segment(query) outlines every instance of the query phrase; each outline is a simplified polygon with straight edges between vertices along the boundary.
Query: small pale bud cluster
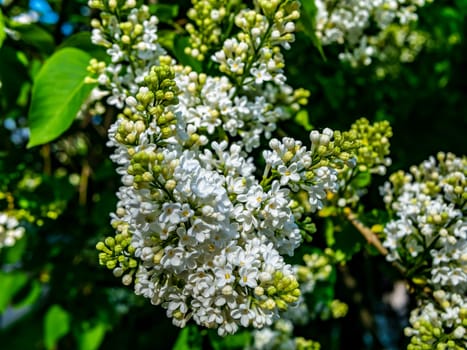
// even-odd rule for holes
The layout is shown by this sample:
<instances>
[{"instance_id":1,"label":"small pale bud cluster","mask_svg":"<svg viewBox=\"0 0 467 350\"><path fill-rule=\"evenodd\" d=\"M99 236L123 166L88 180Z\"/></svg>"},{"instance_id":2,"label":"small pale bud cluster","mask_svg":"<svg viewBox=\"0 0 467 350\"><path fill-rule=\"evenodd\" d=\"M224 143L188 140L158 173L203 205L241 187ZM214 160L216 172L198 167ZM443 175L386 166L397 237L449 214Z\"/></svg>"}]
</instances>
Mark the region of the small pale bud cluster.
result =
<instances>
[{"instance_id":1,"label":"small pale bud cluster","mask_svg":"<svg viewBox=\"0 0 467 350\"><path fill-rule=\"evenodd\" d=\"M390 152L390 145L389 140L392 136L392 129L388 121L375 122L374 124L370 124L368 120L364 118L361 118L351 125L350 133L355 132L357 140L359 140L360 146L356 151L357 165L359 171L363 172L367 171L381 175L386 175L386 168L391 165L391 159L387 157Z\"/></svg>"},{"instance_id":2,"label":"small pale bud cluster","mask_svg":"<svg viewBox=\"0 0 467 350\"><path fill-rule=\"evenodd\" d=\"M338 194L334 195L328 196L325 209L319 213L322 216L334 215L339 212L335 208L340 208L349 207L358 204L359 200L366 192L366 188L370 183L372 174L384 175L386 172L386 167L391 164L391 159L388 157L390 144L389 140L392 135L392 129L387 121L377 122L370 124L367 119L361 118L352 124L349 131L343 133L345 138L353 141L354 144L358 146L349 151L346 157L349 159L346 164L354 162L349 166L341 168L338 172ZM341 156L341 159L346 159Z\"/></svg>"},{"instance_id":3,"label":"small pale bud cluster","mask_svg":"<svg viewBox=\"0 0 467 350\"><path fill-rule=\"evenodd\" d=\"M190 45L184 51L201 62L205 59L210 49L219 45L228 28L222 25L229 22L228 18L239 6L241 1L237 0L192 0L193 6L187 14L192 23L188 23L185 28L190 35Z\"/></svg>"},{"instance_id":4,"label":"small pale bud cluster","mask_svg":"<svg viewBox=\"0 0 467 350\"><path fill-rule=\"evenodd\" d=\"M306 298L307 296L312 294L318 282L328 281L333 270L332 264L335 264L337 260L334 252L329 248L324 252L317 252L310 254L305 254L303 258L305 263L304 265L296 265L294 266L302 293L299 304L290 308L285 312L281 314L281 318L271 326L253 332L253 342L247 349L255 350L280 348L295 349L320 349L320 344L302 337L295 337L293 333L294 329L294 325L306 325L312 319L320 318L321 319L337 318L344 317L347 313L348 309L348 305L338 300L333 300L327 303L317 303L320 305L315 309L309 309Z\"/></svg>"},{"instance_id":5,"label":"small pale bud cluster","mask_svg":"<svg viewBox=\"0 0 467 350\"><path fill-rule=\"evenodd\" d=\"M0 212L0 251L4 247L10 247L14 245L16 241L22 238L25 232L25 227L21 226L14 212L8 211Z\"/></svg>"},{"instance_id":6,"label":"small pale bud cluster","mask_svg":"<svg viewBox=\"0 0 467 350\"><path fill-rule=\"evenodd\" d=\"M434 300L421 298L417 309L413 311L411 319L411 332L413 349L423 349L440 344L440 349L464 349L466 344L465 330L466 324L465 317L467 282L467 220L465 216L467 199L467 157L460 158L450 153L439 153L436 158L432 157L418 166L412 166L410 173L398 172L392 175L382 190L386 204L394 216L384 229L385 238L383 244L389 251L387 260L396 261L407 269L409 278L416 285L434 290ZM449 339L449 345L444 341Z\"/></svg>"},{"instance_id":7,"label":"small pale bud cluster","mask_svg":"<svg viewBox=\"0 0 467 350\"><path fill-rule=\"evenodd\" d=\"M339 0L335 1L327 0L317 0L316 32L323 45L337 44L345 46L345 50L338 57L343 61L349 62L352 66L369 65L375 59L381 62L394 61L408 62L414 59L415 55L419 52L426 40L424 35L412 27L418 21L417 9L432 1L418 0L403 1L393 0L380 0L376 1L364 0ZM371 34L370 29L374 26L379 30L376 34Z\"/></svg>"},{"instance_id":8,"label":"small pale bud cluster","mask_svg":"<svg viewBox=\"0 0 467 350\"><path fill-rule=\"evenodd\" d=\"M285 78L283 74L284 61L278 45L288 48L294 40L295 22L299 17L299 3L294 1L275 0L275 1L257 1L259 9L254 10L244 9L235 14L234 23L241 31L235 37L224 40L222 49L213 55L213 60L219 64L219 70L234 80L238 88L246 89L251 85L261 85L265 82L273 82L278 85L284 84Z\"/></svg>"},{"instance_id":9,"label":"small pale bud cluster","mask_svg":"<svg viewBox=\"0 0 467 350\"><path fill-rule=\"evenodd\" d=\"M112 222L116 230L123 233L119 233L114 237L107 237L104 242L100 242L96 245L96 249L100 251L99 256L99 263L105 266L109 269L112 270L115 277L122 277L122 283L125 285L130 285L133 280L133 276L139 263L133 257L135 250L135 248L130 245L131 241L131 238L127 231L127 226L125 223L116 221Z\"/></svg>"}]
</instances>

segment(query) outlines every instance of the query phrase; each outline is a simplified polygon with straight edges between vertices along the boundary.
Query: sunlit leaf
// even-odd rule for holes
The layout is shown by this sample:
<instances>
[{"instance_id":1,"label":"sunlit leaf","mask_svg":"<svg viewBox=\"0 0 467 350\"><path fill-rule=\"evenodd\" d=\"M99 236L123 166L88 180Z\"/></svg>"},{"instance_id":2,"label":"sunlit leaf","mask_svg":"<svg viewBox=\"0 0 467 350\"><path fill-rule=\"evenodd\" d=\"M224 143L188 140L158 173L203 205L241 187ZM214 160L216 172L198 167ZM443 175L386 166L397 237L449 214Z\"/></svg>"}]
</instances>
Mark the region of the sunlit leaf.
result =
<instances>
[{"instance_id":1,"label":"sunlit leaf","mask_svg":"<svg viewBox=\"0 0 467 350\"><path fill-rule=\"evenodd\" d=\"M1 9L0 10L0 47L2 46L3 42L4 41L6 37L5 26L3 16Z\"/></svg>"},{"instance_id":2,"label":"sunlit leaf","mask_svg":"<svg viewBox=\"0 0 467 350\"><path fill-rule=\"evenodd\" d=\"M9 305L11 300L20 289L25 286L28 280L28 276L24 273L20 272L14 272L10 273L0 272L0 313L4 312Z\"/></svg>"},{"instance_id":3,"label":"sunlit leaf","mask_svg":"<svg viewBox=\"0 0 467 350\"><path fill-rule=\"evenodd\" d=\"M304 128L304 130L309 131L313 129L313 126L310 124L308 112L305 110L300 110L296 115L294 120L295 120L296 123Z\"/></svg>"},{"instance_id":4,"label":"sunlit leaf","mask_svg":"<svg viewBox=\"0 0 467 350\"><path fill-rule=\"evenodd\" d=\"M69 332L70 328L70 316L67 311L63 309L58 305L54 305L50 307L45 316L44 323L44 339L45 345L47 349L53 349L58 340Z\"/></svg>"},{"instance_id":5,"label":"sunlit leaf","mask_svg":"<svg viewBox=\"0 0 467 350\"><path fill-rule=\"evenodd\" d=\"M86 98L87 98L94 85L85 83L85 78L88 73L86 69L91 58L90 55L76 48L68 47L58 51L48 59L38 74L34 83L32 94L32 100L29 114L30 140L27 147L31 147L46 143L55 139L68 129L71 125Z\"/></svg>"},{"instance_id":6,"label":"sunlit leaf","mask_svg":"<svg viewBox=\"0 0 467 350\"><path fill-rule=\"evenodd\" d=\"M94 350L98 349L104 338L107 328L106 324L102 323L98 323L92 327L88 327L78 334L77 338L78 342L78 350Z\"/></svg>"},{"instance_id":7,"label":"sunlit leaf","mask_svg":"<svg viewBox=\"0 0 467 350\"><path fill-rule=\"evenodd\" d=\"M27 287L27 290L25 295L19 302L15 302L14 304L15 308L18 308L30 306L37 302L42 292L42 288L41 284L37 280L33 280ZM21 294L23 293L18 293Z\"/></svg>"}]
</instances>

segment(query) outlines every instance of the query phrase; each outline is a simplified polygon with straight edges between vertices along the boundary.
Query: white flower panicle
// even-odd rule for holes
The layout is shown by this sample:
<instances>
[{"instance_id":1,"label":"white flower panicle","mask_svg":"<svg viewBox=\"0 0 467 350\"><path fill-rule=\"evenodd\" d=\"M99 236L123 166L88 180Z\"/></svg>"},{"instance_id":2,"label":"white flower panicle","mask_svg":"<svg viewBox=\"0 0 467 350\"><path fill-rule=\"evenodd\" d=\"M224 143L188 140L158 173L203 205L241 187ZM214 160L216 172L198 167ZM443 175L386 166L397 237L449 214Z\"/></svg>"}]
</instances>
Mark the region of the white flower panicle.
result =
<instances>
[{"instance_id":1,"label":"white flower panicle","mask_svg":"<svg viewBox=\"0 0 467 350\"><path fill-rule=\"evenodd\" d=\"M13 212L4 211L0 213L0 249L4 247L10 247L14 245L18 240L22 238L25 232L25 228L19 225L20 223Z\"/></svg>"},{"instance_id":2,"label":"white flower panicle","mask_svg":"<svg viewBox=\"0 0 467 350\"><path fill-rule=\"evenodd\" d=\"M121 109L126 98L137 93L142 82L142 78L147 75L151 67L159 64L158 58L165 53L158 42L157 29L158 20L156 16L151 16L148 7L143 5L139 8L135 8L135 1L123 1L121 10L130 11L126 17L126 21L119 22L117 17L108 12L102 12L100 20L94 18L91 22L92 28L92 42L97 45L104 46L111 59L111 63L99 62L95 59L92 60L89 69L96 77L95 81L106 88L100 94L110 94L107 103ZM88 6L106 11L115 11L118 5L116 1L105 2L98 0L91 0Z\"/></svg>"},{"instance_id":3,"label":"white flower panicle","mask_svg":"<svg viewBox=\"0 0 467 350\"><path fill-rule=\"evenodd\" d=\"M447 292L443 290L436 290L433 294L435 300L431 300L422 301L419 306L411 312L410 319L410 327L405 328L405 335L411 337L410 343L407 348L408 350L431 349L447 349L462 350L467 348L467 301L465 295L455 293Z\"/></svg>"},{"instance_id":4,"label":"white flower panicle","mask_svg":"<svg viewBox=\"0 0 467 350\"><path fill-rule=\"evenodd\" d=\"M411 167L411 175L400 172L394 174L390 177L391 183L386 183L382 191L386 203L395 214L395 218L386 225L385 232L386 237L382 244L390 250L387 259L393 261L398 259L404 266L419 263L418 256L425 256L423 262L428 264L431 273L428 283L436 288L448 288L461 294L467 290L467 257L465 253L467 246L467 220L465 216L467 197L467 158L457 158L452 154L439 153L436 160L433 156L418 167Z\"/></svg>"},{"instance_id":5,"label":"white flower panicle","mask_svg":"<svg viewBox=\"0 0 467 350\"><path fill-rule=\"evenodd\" d=\"M432 0L339 0L335 1L327 0L316 0L317 13L316 18L316 33L323 45L337 44L345 46L345 51L340 54L339 58L350 63L354 66L371 64L374 59L384 62L393 58L394 52L398 52L400 56L395 58L403 62L412 61L423 46L426 40L425 36L411 27L418 21L417 10ZM374 26L379 30L376 34L370 34L370 29Z\"/></svg>"},{"instance_id":6,"label":"white flower panicle","mask_svg":"<svg viewBox=\"0 0 467 350\"><path fill-rule=\"evenodd\" d=\"M419 299L417 308L411 313L411 326L406 331L412 338L408 349L465 349L467 342L466 332L467 320L467 300L465 296L467 289L467 221L465 217L467 206L467 157L460 158L450 153L438 153L436 158L432 157L417 167L412 167L409 173L400 172L393 174L390 178L391 183L386 183L382 190L388 209L393 212L395 217L384 227L385 238L382 244L390 251L386 258L390 261L397 261L408 270L409 276L415 284L428 287L434 297Z\"/></svg>"},{"instance_id":7,"label":"white flower panicle","mask_svg":"<svg viewBox=\"0 0 467 350\"><path fill-rule=\"evenodd\" d=\"M300 191L308 194L311 211L321 208L326 193L337 190L336 169L353 164L348 151L356 146L339 132L328 129L312 132L309 150L293 139L270 140L271 150L264 152L266 165L261 182L256 178L257 168L248 152L259 146L261 137L271 138L277 120L287 118L306 101L307 93L302 90L294 90L284 84L282 57L277 47L293 40L293 20L298 18L297 3L277 0L272 2L258 1L255 10L241 9L232 19L242 31L223 42L223 51L235 47L235 55L245 48L247 54L238 61L246 66L242 73L223 68L218 53L212 58L219 63L220 76L210 76L176 64L157 43L156 18L148 14L148 7L134 8L132 3L122 5L118 17L111 3L102 2L94 7L102 9L101 20L94 20L93 42L106 47L112 62L107 64L93 60L90 67L102 90L111 92L107 102L121 111L116 122L110 127L108 144L116 149L112 157L123 184L117 194L119 201L111 222L117 234L97 244L100 261L127 285L133 284L135 293L150 299L151 303L164 307L175 325L183 327L189 319L208 328L216 328L220 335L235 333L239 326L261 328L272 324L282 311L299 302L300 290L293 267L284 262L283 254L292 255L301 242L301 231L296 221L291 193ZM253 79L249 71L262 65L267 64L271 78Z\"/></svg>"},{"instance_id":8,"label":"white flower panicle","mask_svg":"<svg viewBox=\"0 0 467 350\"><path fill-rule=\"evenodd\" d=\"M305 149L300 142L289 139L271 141L271 151L265 153L267 166L261 183L255 178L256 166L247 152L258 146L261 135L270 138L277 120L286 118L306 100L307 93L301 90L294 91L276 76L283 74L275 68L269 72L277 77L249 83L247 74L232 82L232 69L219 76L209 76L175 64L157 43L156 18L149 15L147 7L133 8L134 3L125 3L117 18L112 3L90 4L102 10L101 20L94 20L93 42L106 47L112 61L109 65L94 60L89 67L103 90L111 93L106 102L121 110L118 119L109 129L109 145L116 148L112 159L118 166L123 185L117 193L119 201L111 222L117 234L97 244L100 261L127 285L133 284L136 294L145 296L154 304L163 306L175 325L183 327L189 319L209 328L216 328L221 335L235 332L239 326L260 328L269 325L290 305L297 303L300 292L294 269L285 262L281 254L291 255L301 242L301 235L292 208L291 192L306 191L313 206L319 209L327 191L336 190L335 166L341 166L350 158L344 151L352 145L340 133L325 129L317 138L314 131L310 151ZM273 55L268 54L274 32L274 45L293 41L291 20L298 18L297 5L288 1L258 2L256 11L243 9L234 18L235 23L248 34L227 38L223 45L251 45L254 55L245 59L244 64L251 68L259 67L258 62L279 58L279 51L272 49ZM255 91L249 90L249 84L256 84Z\"/></svg>"}]
</instances>

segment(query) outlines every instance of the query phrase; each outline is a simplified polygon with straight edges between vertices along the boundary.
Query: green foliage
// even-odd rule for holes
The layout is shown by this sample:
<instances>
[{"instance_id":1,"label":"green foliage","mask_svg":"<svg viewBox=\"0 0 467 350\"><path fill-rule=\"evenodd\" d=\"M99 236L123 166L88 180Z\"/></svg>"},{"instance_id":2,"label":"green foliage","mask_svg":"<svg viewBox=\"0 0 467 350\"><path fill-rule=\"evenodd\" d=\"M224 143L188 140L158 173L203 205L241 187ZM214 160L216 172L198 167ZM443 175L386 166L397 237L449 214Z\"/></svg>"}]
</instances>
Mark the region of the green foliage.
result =
<instances>
[{"instance_id":1,"label":"green foliage","mask_svg":"<svg viewBox=\"0 0 467 350\"><path fill-rule=\"evenodd\" d=\"M47 349L55 349L57 344L58 340L68 333L70 329L70 316L67 311L66 311L58 305L54 305L50 307L45 316L44 327L44 342Z\"/></svg>"},{"instance_id":2,"label":"green foliage","mask_svg":"<svg viewBox=\"0 0 467 350\"><path fill-rule=\"evenodd\" d=\"M68 47L58 51L48 59L39 72L35 80L32 92L31 106L29 114L30 131L31 135L28 147L36 146L51 141L60 135L69 128L80 108L94 86L85 82L85 79L88 74L86 69L89 63L91 56L85 52L71 47Z\"/></svg>"},{"instance_id":3,"label":"green foliage","mask_svg":"<svg viewBox=\"0 0 467 350\"><path fill-rule=\"evenodd\" d=\"M32 24L23 26L13 27L15 31L19 33L20 38L23 43L32 47L38 50L41 54L48 55L52 53L55 47L54 38L50 32L37 25Z\"/></svg>"},{"instance_id":4,"label":"green foliage","mask_svg":"<svg viewBox=\"0 0 467 350\"><path fill-rule=\"evenodd\" d=\"M313 129L313 127L310 123L309 115L307 111L305 110L300 110L296 115L294 119L295 123L302 127L305 131L309 131Z\"/></svg>"},{"instance_id":5,"label":"green foliage","mask_svg":"<svg viewBox=\"0 0 467 350\"><path fill-rule=\"evenodd\" d=\"M20 272L12 273L0 272L0 284L2 287L2 293L0 293L0 312L3 313L9 305L13 297L26 285L28 281L28 277L26 273Z\"/></svg>"},{"instance_id":6,"label":"green foliage","mask_svg":"<svg viewBox=\"0 0 467 350\"><path fill-rule=\"evenodd\" d=\"M0 48L1 48L6 37L5 26L3 15L3 14L0 8Z\"/></svg>"},{"instance_id":7,"label":"green foliage","mask_svg":"<svg viewBox=\"0 0 467 350\"><path fill-rule=\"evenodd\" d=\"M82 329L78 332L76 336L79 350L95 350L99 348L102 342L107 331L107 326L105 322L100 322L93 325L87 323L83 325Z\"/></svg>"},{"instance_id":8,"label":"green foliage","mask_svg":"<svg viewBox=\"0 0 467 350\"><path fill-rule=\"evenodd\" d=\"M187 326L180 331L177 339L173 347L173 350L202 350L202 338L196 326Z\"/></svg>"},{"instance_id":9,"label":"green foliage","mask_svg":"<svg viewBox=\"0 0 467 350\"><path fill-rule=\"evenodd\" d=\"M302 0L301 3L303 9L301 13L301 22L304 31L307 36L311 41L314 46L318 51L323 59L325 61L325 55L323 50L322 45L316 34L315 30L316 26L316 18L317 10L315 2L307 0Z\"/></svg>"},{"instance_id":10,"label":"green foliage","mask_svg":"<svg viewBox=\"0 0 467 350\"><path fill-rule=\"evenodd\" d=\"M179 14L179 5L177 4L168 4L158 3L156 4L151 4L150 7L150 12L155 14L159 19L161 22L168 23L172 22Z\"/></svg>"},{"instance_id":11,"label":"green foliage","mask_svg":"<svg viewBox=\"0 0 467 350\"><path fill-rule=\"evenodd\" d=\"M178 61L182 64L192 67L194 71L201 72L202 70L202 66L200 62L190 55L185 53L185 49L188 45L189 42L188 37L180 36L175 36L173 43L173 52Z\"/></svg>"}]
</instances>

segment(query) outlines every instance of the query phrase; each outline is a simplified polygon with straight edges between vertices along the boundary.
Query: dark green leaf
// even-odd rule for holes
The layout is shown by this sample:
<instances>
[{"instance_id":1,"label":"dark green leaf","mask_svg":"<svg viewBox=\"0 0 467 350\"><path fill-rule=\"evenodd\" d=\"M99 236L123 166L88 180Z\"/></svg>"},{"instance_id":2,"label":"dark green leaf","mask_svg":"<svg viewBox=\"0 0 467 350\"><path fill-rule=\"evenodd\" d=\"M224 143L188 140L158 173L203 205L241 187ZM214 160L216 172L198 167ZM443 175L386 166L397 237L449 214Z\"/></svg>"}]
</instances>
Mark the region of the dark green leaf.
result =
<instances>
[{"instance_id":1,"label":"dark green leaf","mask_svg":"<svg viewBox=\"0 0 467 350\"><path fill-rule=\"evenodd\" d=\"M354 254L360 251L362 247L365 243L365 239L363 237L354 227L347 223L343 221L342 226L337 227L339 228L334 231L335 244L333 245L333 249L340 252L344 254L346 260L350 260Z\"/></svg>"},{"instance_id":2,"label":"dark green leaf","mask_svg":"<svg viewBox=\"0 0 467 350\"><path fill-rule=\"evenodd\" d=\"M86 84L84 81L87 74L87 67L91 58L89 54L75 48L67 47L55 53L48 59L38 74L33 85L31 106L29 114L30 138L28 145L30 147L46 143L55 139L68 129L71 125L82 105L92 89L96 85L90 84Z\"/></svg>"},{"instance_id":3,"label":"dark green leaf","mask_svg":"<svg viewBox=\"0 0 467 350\"><path fill-rule=\"evenodd\" d=\"M301 1L302 8L300 20L303 26L304 31L321 55L324 60L326 60L322 46L320 41L316 35L316 19L317 9L314 1L306 0Z\"/></svg>"},{"instance_id":4,"label":"dark green leaf","mask_svg":"<svg viewBox=\"0 0 467 350\"><path fill-rule=\"evenodd\" d=\"M2 106L6 109L10 106L14 108L17 106L16 102L20 93L22 85L28 81L28 75L26 67L19 57L18 53L6 44L0 48L0 79L2 82L2 87L0 95L0 99Z\"/></svg>"},{"instance_id":5,"label":"dark green leaf","mask_svg":"<svg viewBox=\"0 0 467 350\"><path fill-rule=\"evenodd\" d=\"M46 54L50 54L54 51L55 45L54 38L49 32L37 25L31 24L32 25L14 27L14 30L20 34L20 40L25 43L35 48L41 52Z\"/></svg>"},{"instance_id":6,"label":"dark green leaf","mask_svg":"<svg viewBox=\"0 0 467 350\"><path fill-rule=\"evenodd\" d=\"M53 349L59 339L68 333L70 329L70 316L67 311L63 309L58 305L54 305L50 307L45 316L44 323L44 339L45 345L47 349Z\"/></svg>"},{"instance_id":7,"label":"dark green leaf","mask_svg":"<svg viewBox=\"0 0 467 350\"><path fill-rule=\"evenodd\" d=\"M191 66L195 71L200 72L202 68L201 63L191 56L186 54L184 51L185 47L187 47L189 43L189 41L188 37L176 36L174 40L174 54L180 64L184 65Z\"/></svg>"},{"instance_id":8,"label":"dark green leaf","mask_svg":"<svg viewBox=\"0 0 467 350\"><path fill-rule=\"evenodd\" d=\"M154 5L150 5L150 9L151 13L155 14L161 22L170 23L173 19L177 17L179 12L179 6L175 4L152 4Z\"/></svg>"}]
</instances>

